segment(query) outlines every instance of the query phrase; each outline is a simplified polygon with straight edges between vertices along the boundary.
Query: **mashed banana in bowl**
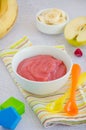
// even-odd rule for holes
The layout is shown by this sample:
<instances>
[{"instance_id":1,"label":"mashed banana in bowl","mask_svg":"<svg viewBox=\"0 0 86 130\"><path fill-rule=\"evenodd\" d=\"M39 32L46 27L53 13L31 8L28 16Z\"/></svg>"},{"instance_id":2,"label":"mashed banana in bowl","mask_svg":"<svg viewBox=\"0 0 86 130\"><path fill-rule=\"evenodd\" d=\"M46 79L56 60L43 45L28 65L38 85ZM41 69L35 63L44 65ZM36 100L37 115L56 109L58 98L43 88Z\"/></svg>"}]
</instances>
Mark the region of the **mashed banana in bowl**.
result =
<instances>
[{"instance_id":1,"label":"mashed banana in bowl","mask_svg":"<svg viewBox=\"0 0 86 130\"><path fill-rule=\"evenodd\" d=\"M39 21L49 25L53 25L60 24L66 21L67 19L66 15L64 11L59 9L54 8L52 9L46 10L44 11L39 14L38 19Z\"/></svg>"},{"instance_id":2,"label":"mashed banana in bowl","mask_svg":"<svg viewBox=\"0 0 86 130\"><path fill-rule=\"evenodd\" d=\"M67 13L64 11L60 9L56 8L47 8L49 9L44 9L39 11L36 15L36 23L37 29L41 32L48 34L58 34L63 33L64 29L64 28L69 21L69 17Z\"/></svg>"}]
</instances>

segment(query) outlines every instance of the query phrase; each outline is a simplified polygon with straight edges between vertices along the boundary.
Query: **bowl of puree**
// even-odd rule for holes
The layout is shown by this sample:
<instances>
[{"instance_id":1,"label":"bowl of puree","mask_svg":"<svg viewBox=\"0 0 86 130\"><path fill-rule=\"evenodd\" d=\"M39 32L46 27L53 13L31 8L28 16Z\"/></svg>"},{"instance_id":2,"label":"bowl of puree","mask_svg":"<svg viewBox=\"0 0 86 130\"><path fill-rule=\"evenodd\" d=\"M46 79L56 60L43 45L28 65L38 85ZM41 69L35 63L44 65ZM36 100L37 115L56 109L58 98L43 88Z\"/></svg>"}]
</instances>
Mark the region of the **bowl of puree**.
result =
<instances>
[{"instance_id":1,"label":"bowl of puree","mask_svg":"<svg viewBox=\"0 0 86 130\"><path fill-rule=\"evenodd\" d=\"M67 81L71 72L72 65L72 61L69 55L65 52L61 50L51 46L40 46L36 45L38 46L32 46L19 51L20 52L16 53L14 57L13 56L12 65L13 73L17 81L21 86L24 90L28 91L34 94L41 95L45 95L54 93L54 92L59 90Z\"/></svg>"}]
</instances>

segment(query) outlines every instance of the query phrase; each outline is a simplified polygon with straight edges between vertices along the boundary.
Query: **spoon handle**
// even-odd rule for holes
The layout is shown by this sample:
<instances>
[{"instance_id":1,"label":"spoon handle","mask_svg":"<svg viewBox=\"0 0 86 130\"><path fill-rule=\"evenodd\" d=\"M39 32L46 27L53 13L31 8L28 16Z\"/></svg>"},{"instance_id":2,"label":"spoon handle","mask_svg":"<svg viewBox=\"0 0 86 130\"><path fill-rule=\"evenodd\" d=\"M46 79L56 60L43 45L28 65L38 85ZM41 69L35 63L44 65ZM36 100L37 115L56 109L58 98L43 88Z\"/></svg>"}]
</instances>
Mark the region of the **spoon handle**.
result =
<instances>
[{"instance_id":1,"label":"spoon handle","mask_svg":"<svg viewBox=\"0 0 86 130\"><path fill-rule=\"evenodd\" d=\"M79 64L74 64L72 68L72 82L71 86L72 84L71 89L70 98L73 99L75 98L75 92L78 82L79 77L81 72L81 68Z\"/></svg>"}]
</instances>

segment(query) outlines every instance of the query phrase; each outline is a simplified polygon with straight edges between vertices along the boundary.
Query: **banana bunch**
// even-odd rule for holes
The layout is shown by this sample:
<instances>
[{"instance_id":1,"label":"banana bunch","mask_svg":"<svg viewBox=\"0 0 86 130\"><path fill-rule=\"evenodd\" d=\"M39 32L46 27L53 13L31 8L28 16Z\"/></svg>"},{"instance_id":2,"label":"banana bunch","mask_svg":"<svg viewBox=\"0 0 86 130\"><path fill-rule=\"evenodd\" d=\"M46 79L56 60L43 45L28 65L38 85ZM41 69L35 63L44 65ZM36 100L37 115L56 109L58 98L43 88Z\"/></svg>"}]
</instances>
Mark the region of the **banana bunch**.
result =
<instances>
[{"instance_id":1,"label":"banana bunch","mask_svg":"<svg viewBox=\"0 0 86 130\"><path fill-rule=\"evenodd\" d=\"M18 11L17 1L15 0L0 0L0 38L4 37L10 30L12 27L16 19Z\"/></svg>"},{"instance_id":2,"label":"banana bunch","mask_svg":"<svg viewBox=\"0 0 86 130\"><path fill-rule=\"evenodd\" d=\"M59 9L49 9L51 10L47 10L41 13L38 17L39 20L44 23L51 25L59 24L65 22L66 20L66 16L64 12L65 11L63 11Z\"/></svg>"}]
</instances>

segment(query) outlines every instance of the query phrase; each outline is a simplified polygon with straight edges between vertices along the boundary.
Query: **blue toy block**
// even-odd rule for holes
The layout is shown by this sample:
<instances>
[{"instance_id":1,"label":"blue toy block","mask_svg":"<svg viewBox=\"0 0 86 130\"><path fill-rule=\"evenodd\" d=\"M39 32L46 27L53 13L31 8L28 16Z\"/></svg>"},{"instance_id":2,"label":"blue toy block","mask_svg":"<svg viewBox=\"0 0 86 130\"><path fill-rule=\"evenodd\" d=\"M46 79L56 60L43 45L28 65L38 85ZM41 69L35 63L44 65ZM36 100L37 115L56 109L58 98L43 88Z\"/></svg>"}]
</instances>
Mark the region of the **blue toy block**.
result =
<instances>
[{"instance_id":1,"label":"blue toy block","mask_svg":"<svg viewBox=\"0 0 86 130\"><path fill-rule=\"evenodd\" d=\"M17 125L21 119L21 117L16 110L16 109L12 107L7 107L9 108L6 108L2 110L0 110L0 125L8 129L14 130Z\"/></svg>"}]
</instances>

